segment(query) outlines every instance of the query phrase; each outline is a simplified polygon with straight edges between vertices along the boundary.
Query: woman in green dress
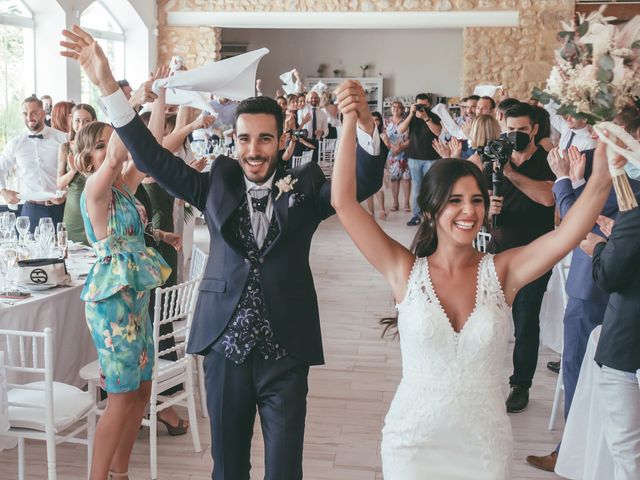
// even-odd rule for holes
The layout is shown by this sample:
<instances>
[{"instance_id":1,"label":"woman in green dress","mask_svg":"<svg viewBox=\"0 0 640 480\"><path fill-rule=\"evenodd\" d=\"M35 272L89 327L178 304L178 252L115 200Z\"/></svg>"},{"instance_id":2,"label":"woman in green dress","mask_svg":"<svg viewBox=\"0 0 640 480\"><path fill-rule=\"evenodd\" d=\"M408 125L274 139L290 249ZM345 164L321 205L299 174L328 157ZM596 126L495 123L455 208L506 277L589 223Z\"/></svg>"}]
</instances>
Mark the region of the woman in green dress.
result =
<instances>
[{"instance_id":1,"label":"woman in green dress","mask_svg":"<svg viewBox=\"0 0 640 480\"><path fill-rule=\"evenodd\" d=\"M80 209L80 198L85 186L85 177L76 170L74 163L74 147L76 134L82 127L96 121L96 113L93 107L87 104L78 104L71 109L72 120L69 135L69 141L61 145L58 153L57 187L60 191L66 189L67 195L63 219L68 233L68 240L89 245L87 239Z\"/></svg>"}]
</instances>

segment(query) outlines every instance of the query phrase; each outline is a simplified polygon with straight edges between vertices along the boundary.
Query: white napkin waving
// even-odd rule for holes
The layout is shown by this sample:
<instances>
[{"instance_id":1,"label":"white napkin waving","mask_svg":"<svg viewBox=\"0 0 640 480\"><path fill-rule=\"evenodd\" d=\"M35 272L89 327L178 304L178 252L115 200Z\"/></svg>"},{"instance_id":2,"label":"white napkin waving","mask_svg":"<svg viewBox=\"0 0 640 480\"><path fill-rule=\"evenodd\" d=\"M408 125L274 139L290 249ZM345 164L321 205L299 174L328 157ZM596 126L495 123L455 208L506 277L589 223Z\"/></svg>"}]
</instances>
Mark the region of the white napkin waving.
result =
<instances>
[{"instance_id":1,"label":"white napkin waving","mask_svg":"<svg viewBox=\"0 0 640 480\"><path fill-rule=\"evenodd\" d=\"M167 88L167 97L171 89L210 93L234 100L242 100L255 95L255 84L257 67L261 58L269 52L266 47L216 62L212 62L192 70L176 72L173 76L163 79L156 80L153 85L153 91L157 93L161 87Z\"/></svg>"},{"instance_id":2,"label":"white napkin waving","mask_svg":"<svg viewBox=\"0 0 640 480\"><path fill-rule=\"evenodd\" d=\"M479 85L475 87L473 94L480 96L486 96L493 97L496 92L500 89L502 89L502 85Z\"/></svg>"},{"instance_id":3,"label":"white napkin waving","mask_svg":"<svg viewBox=\"0 0 640 480\"><path fill-rule=\"evenodd\" d=\"M451 116L448 110L444 104L440 103L433 107L431 111L439 116L444 126L451 136L453 136L460 140L468 140L462 129L454 120Z\"/></svg>"}]
</instances>

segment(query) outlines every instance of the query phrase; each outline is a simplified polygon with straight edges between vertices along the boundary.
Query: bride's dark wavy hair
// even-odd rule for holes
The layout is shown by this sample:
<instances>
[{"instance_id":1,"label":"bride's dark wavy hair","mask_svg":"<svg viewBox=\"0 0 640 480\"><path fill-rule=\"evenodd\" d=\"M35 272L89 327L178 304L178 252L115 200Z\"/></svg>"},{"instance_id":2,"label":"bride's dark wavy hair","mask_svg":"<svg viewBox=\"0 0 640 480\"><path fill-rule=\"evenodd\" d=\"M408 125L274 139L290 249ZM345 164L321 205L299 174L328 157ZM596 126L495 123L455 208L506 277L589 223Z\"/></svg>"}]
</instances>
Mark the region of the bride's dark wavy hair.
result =
<instances>
[{"instance_id":1,"label":"bride's dark wavy hair","mask_svg":"<svg viewBox=\"0 0 640 480\"><path fill-rule=\"evenodd\" d=\"M438 245L436 224L441 213L448 201L453 187L458 180L464 177L470 177L474 178L482 194L486 213L489 209L489 198L487 181L478 167L472 161L448 158L437 161L424 176L417 199L421 214L421 222L410 249L418 257L425 257L434 253ZM393 330L393 337L397 336L397 317L388 317L379 321L384 327L382 336Z\"/></svg>"}]
</instances>

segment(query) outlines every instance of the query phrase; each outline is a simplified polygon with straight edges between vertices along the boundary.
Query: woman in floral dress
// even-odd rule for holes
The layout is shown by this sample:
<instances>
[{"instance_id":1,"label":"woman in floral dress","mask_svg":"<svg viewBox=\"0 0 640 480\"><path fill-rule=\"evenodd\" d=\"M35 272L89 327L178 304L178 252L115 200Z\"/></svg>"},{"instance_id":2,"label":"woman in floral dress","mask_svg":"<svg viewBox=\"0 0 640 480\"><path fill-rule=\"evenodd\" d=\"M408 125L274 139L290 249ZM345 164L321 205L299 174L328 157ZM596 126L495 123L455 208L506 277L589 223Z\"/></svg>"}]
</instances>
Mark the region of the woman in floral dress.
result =
<instances>
[{"instance_id":1,"label":"woman in floral dress","mask_svg":"<svg viewBox=\"0 0 640 480\"><path fill-rule=\"evenodd\" d=\"M396 212L399 208L399 193L401 184L404 197L404 212L410 212L411 182L407 159L404 151L408 145L408 134L403 134L398 132L398 125L402 122L404 108L402 102L396 101L391 104L392 116L387 119L386 132L386 141L389 151L387 165L387 169L391 183L392 201L392 205L391 210Z\"/></svg>"},{"instance_id":2,"label":"woman in floral dress","mask_svg":"<svg viewBox=\"0 0 640 480\"><path fill-rule=\"evenodd\" d=\"M85 302L86 319L98 352L102 386L108 394L107 406L97 425L92 462L91 479L126 479L129 460L143 414L150 397L154 350L148 306L151 290L163 284L171 270L154 249L145 247L144 227L140 212L142 208L133 195L144 176L130 161L123 175L123 164L127 157L127 151L111 127L103 122L94 122L80 130L76 138L75 169L87 177L85 189L81 197L80 206L87 236L98 258L88 275L81 297Z\"/></svg>"}]
</instances>

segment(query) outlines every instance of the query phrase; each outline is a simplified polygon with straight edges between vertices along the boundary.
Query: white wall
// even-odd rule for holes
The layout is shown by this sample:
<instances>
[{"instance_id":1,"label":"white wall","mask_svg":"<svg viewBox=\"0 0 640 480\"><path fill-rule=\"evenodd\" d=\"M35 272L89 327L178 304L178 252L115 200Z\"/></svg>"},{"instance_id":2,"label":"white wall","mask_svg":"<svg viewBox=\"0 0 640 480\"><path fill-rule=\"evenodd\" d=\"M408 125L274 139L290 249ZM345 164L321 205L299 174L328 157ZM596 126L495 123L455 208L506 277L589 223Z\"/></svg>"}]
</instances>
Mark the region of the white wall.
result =
<instances>
[{"instance_id":1,"label":"white wall","mask_svg":"<svg viewBox=\"0 0 640 480\"><path fill-rule=\"evenodd\" d=\"M272 52L261 60L257 76L263 80L263 93L272 96L279 85L278 75L295 67L305 76L317 76L318 65L323 63L327 65L325 76L333 76L332 70L341 69L345 76L361 76L360 65L367 64L373 66L367 72L367 76L382 74L384 81L384 96L401 95L414 95L422 91L448 96L459 96L462 85L462 58L463 46L462 29L447 30L282 30L258 29L222 29L222 43L247 43L250 51L265 46Z\"/></svg>"}]
</instances>

